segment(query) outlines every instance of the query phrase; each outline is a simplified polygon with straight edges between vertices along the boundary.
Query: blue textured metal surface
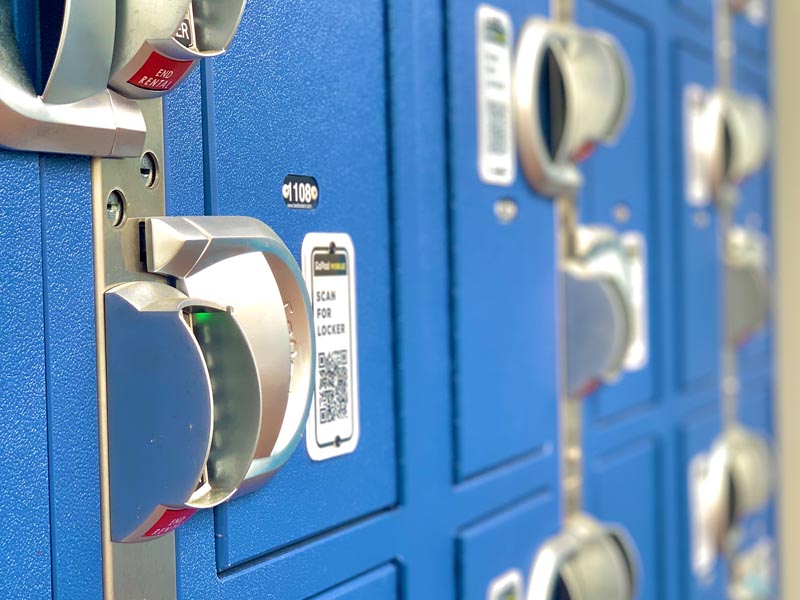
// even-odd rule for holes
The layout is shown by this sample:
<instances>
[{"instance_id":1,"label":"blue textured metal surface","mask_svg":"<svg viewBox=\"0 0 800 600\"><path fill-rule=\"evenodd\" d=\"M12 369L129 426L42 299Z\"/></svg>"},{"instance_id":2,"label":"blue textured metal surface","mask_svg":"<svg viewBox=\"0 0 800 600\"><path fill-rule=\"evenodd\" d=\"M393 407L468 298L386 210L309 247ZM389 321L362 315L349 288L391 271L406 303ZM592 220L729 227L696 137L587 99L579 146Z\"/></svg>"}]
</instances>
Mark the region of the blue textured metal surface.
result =
<instances>
[{"instance_id":1,"label":"blue textured metal surface","mask_svg":"<svg viewBox=\"0 0 800 600\"><path fill-rule=\"evenodd\" d=\"M480 183L476 167L477 151L475 12L480 1L450 2L448 16L449 51L452 59L449 72L450 132L452 315L454 354L454 378L457 479L464 479L515 459L543 454L553 443L556 420L556 352L556 324L555 319L556 281L553 201L534 195L520 174L515 185L504 189ZM546 2L513 1L502 3L519 27L529 15L546 14ZM502 199L511 199L518 205L518 216L512 223L503 223L494 216L494 203Z\"/></svg>"},{"instance_id":2,"label":"blue textured metal surface","mask_svg":"<svg viewBox=\"0 0 800 600\"><path fill-rule=\"evenodd\" d=\"M288 11L283 3L250 3L232 51L214 63L206 92L209 109L208 135L215 148L207 157L211 184L206 189L207 206L216 214L252 215L270 224L300 260L299 251L304 235L309 231L347 232L354 241L357 271L359 353L363 361L360 383L362 435L356 453L340 459L313 464L303 446L265 489L217 510L218 558L221 569L389 507L397 502L393 380L392 278L390 215L384 8L381 0L365 1L346 6L321 0ZM320 205L312 212L287 210L280 193L285 176L291 173L315 176L320 186ZM286 59L302 52L302 62ZM255 518L268 513L269 519Z\"/></svg>"},{"instance_id":3,"label":"blue textured metal surface","mask_svg":"<svg viewBox=\"0 0 800 600\"><path fill-rule=\"evenodd\" d=\"M538 547L558 532L558 506L553 493L545 492L510 507L505 507L500 511L478 522L467 525L458 535L458 598L465 600L483 600L489 597L487 593L492 581L512 569L517 569L523 576L523 586L535 557Z\"/></svg>"},{"instance_id":4,"label":"blue textured metal surface","mask_svg":"<svg viewBox=\"0 0 800 600\"><path fill-rule=\"evenodd\" d=\"M51 566L52 536L51 521L48 424L46 346L46 329L43 308L45 299L42 202L39 157L0 152L0 259L6 268L6 275L0 282L0 316L4 325L0 334L0 473L4 481L0 489L0 503L6 515L0 526L0 560L3 566L0 582L0 596L10 598L23 594L31 598L49 598L54 593ZM15 5L15 26L23 59L30 71L35 72L35 19L34 6Z\"/></svg>"},{"instance_id":5,"label":"blue textured metal surface","mask_svg":"<svg viewBox=\"0 0 800 600\"><path fill-rule=\"evenodd\" d=\"M308 231L345 231L353 237L357 252L363 437L356 453L324 463L312 463L303 447L266 489L212 512L200 513L178 532L179 593L182 598L484 598L489 581L513 567L525 575L539 544L558 529L554 223L552 201L535 196L521 176L509 189L480 184L476 170L475 0L360 0L350 3L250 1L240 34L228 56L209 62L165 103L168 214L242 214L262 218L297 252ZM687 208L683 187L682 93L686 83L713 84L710 0L580 0L576 9L580 24L606 29L619 38L632 59L637 98L630 124L617 146L602 149L585 164L584 220L644 231L649 239L652 360L647 370L586 399L586 507L629 528L641 550L644 600L722 599L724 567L707 588L691 574L686 474L690 459L710 446L718 431L718 247L715 211ZM26 156L3 152L0 156L0 257L10 276L0 281L0 382L0 503L6 511L0 529L0 598L100 598L101 591L89 162L85 159ZM739 354L745 375L741 417L758 430L771 431L771 335L759 335ZM768 34L737 24L741 60L736 87L769 97ZM288 173L315 175L323 191L317 211L288 211L279 188ZM764 173L747 182L737 221L768 229L770 178ZM34 3L18 1L16 20L29 68L36 70ZM546 0L495 0L520 27L528 16L547 13ZM518 202L519 219L505 226L493 215L493 203L502 197ZM772 507L748 520L748 536L774 530ZM614 208L621 204L630 209L630 221L613 223Z\"/></svg>"},{"instance_id":6,"label":"blue textured metal surface","mask_svg":"<svg viewBox=\"0 0 800 600\"><path fill-rule=\"evenodd\" d=\"M3 567L0 583L0 596L11 598L23 589L32 598L46 598L51 596L51 540L49 492L45 347L45 329L43 320L42 239L38 157L15 155L2 152L0 156L0 259L7 269L0 285L0 315L3 325L0 335L0 454L0 474L4 483L0 488L0 502L5 514L0 525L0 557Z\"/></svg>"},{"instance_id":7,"label":"blue textured metal surface","mask_svg":"<svg viewBox=\"0 0 800 600\"><path fill-rule=\"evenodd\" d=\"M390 564L342 584L331 590L315 596L312 600L389 600L399 597L399 579L396 565Z\"/></svg>"},{"instance_id":8,"label":"blue textured metal surface","mask_svg":"<svg viewBox=\"0 0 800 600\"><path fill-rule=\"evenodd\" d=\"M99 478L95 331L91 191L89 160L46 156L41 159L41 185L45 332L46 336L48 428L49 437L51 534L54 596L64 598L99 595L102 583L101 564Z\"/></svg>"}]
</instances>

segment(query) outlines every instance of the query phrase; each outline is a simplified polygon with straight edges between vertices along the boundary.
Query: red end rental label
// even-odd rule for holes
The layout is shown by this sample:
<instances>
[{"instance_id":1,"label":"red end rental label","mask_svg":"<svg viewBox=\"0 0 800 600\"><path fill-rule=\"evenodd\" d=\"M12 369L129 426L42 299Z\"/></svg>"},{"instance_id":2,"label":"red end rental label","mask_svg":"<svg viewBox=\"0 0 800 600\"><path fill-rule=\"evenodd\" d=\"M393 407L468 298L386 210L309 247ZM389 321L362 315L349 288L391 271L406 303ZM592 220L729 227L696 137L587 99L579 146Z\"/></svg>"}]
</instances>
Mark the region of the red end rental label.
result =
<instances>
[{"instance_id":1,"label":"red end rental label","mask_svg":"<svg viewBox=\"0 0 800 600\"><path fill-rule=\"evenodd\" d=\"M130 79L129 83L142 89L157 91L169 91L181 80L195 62L170 59L154 51L134 76Z\"/></svg>"},{"instance_id":2,"label":"red end rental label","mask_svg":"<svg viewBox=\"0 0 800 600\"><path fill-rule=\"evenodd\" d=\"M183 509L179 510L167 510L162 516L144 535L144 537L156 537L164 535L173 531L188 520L192 516L197 512L197 509Z\"/></svg>"}]
</instances>

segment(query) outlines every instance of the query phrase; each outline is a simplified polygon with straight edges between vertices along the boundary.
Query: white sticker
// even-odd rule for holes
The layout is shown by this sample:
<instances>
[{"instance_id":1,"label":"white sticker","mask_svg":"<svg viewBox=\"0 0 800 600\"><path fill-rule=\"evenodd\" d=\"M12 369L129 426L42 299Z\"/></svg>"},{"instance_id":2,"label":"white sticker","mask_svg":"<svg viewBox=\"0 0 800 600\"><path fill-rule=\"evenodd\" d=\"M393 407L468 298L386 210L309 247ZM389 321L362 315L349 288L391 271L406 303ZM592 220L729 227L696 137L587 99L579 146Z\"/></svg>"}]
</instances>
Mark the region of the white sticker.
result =
<instances>
[{"instance_id":1,"label":"white sticker","mask_svg":"<svg viewBox=\"0 0 800 600\"><path fill-rule=\"evenodd\" d=\"M513 26L509 13L485 4L478 7L476 17L477 84L478 116L478 168L481 179L488 184L507 186L512 184L516 176L516 162L512 113L512 100L511 73L513 38Z\"/></svg>"},{"instance_id":2,"label":"white sticker","mask_svg":"<svg viewBox=\"0 0 800 600\"><path fill-rule=\"evenodd\" d=\"M646 240L640 232L629 232L622 235L620 239L622 246L628 255L631 281L631 303L633 308L632 331L631 342L624 360L624 367L626 371L633 372L643 369L649 361L649 340L647 251Z\"/></svg>"},{"instance_id":3,"label":"white sticker","mask_svg":"<svg viewBox=\"0 0 800 600\"><path fill-rule=\"evenodd\" d=\"M517 570L510 570L490 582L487 592L487 600L522 600L522 590L523 584L521 571Z\"/></svg>"},{"instance_id":4,"label":"white sticker","mask_svg":"<svg viewBox=\"0 0 800 600\"><path fill-rule=\"evenodd\" d=\"M714 490L709 489L711 484L709 476L711 468L708 454L699 454L690 461L688 476L692 548L692 563L693 571L700 581L708 586L713 581L714 571L718 556L714 530L718 516L714 512L720 508L716 505Z\"/></svg>"},{"instance_id":5,"label":"white sticker","mask_svg":"<svg viewBox=\"0 0 800 600\"><path fill-rule=\"evenodd\" d=\"M305 237L302 248L303 273L311 296L316 340L317 365L313 403L306 429L306 443L309 455L313 460L320 461L354 452L360 435L359 413L356 307L356 263L353 242L347 234L311 233Z\"/></svg>"},{"instance_id":6,"label":"white sticker","mask_svg":"<svg viewBox=\"0 0 800 600\"><path fill-rule=\"evenodd\" d=\"M708 206L711 201L711 176L710 167L708 162L714 141L714 132L709 128L713 125L706 116L705 111L707 100L707 93L700 85L690 84L685 89L684 96L685 194L689 205L700 208Z\"/></svg>"}]
</instances>

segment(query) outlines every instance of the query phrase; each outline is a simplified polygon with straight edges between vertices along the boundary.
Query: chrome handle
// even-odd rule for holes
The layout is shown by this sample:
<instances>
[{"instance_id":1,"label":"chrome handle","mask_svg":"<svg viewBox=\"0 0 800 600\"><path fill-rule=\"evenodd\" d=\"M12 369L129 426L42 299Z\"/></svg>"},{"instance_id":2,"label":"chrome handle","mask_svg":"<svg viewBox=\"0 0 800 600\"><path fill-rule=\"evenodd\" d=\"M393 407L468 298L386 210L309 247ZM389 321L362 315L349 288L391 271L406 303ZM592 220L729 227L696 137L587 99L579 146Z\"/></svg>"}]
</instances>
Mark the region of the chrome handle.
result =
<instances>
[{"instance_id":1,"label":"chrome handle","mask_svg":"<svg viewBox=\"0 0 800 600\"><path fill-rule=\"evenodd\" d=\"M310 407L316 356L311 303L300 269L287 247L269 227L255 219L240 217L149 218L146 223L148 271L176 278L178 288L189 295L233 307L238 321L242 324L252 348L262 384L261 399L263 406L260 437L255 459L240 493L247 493L284 464L295 450L302 436Z\"/></svg>"},{"instance_id":2,"label":"chrome handle","mask_svg":"<svg viewBox=\"0 0 800 600\"><path fill-rule=\"evenodd\" d=\"M551 600L556 597L557 588L562 585L572 600L632 600L636 592L640 560L626 531L618 527L604 525L585 514L578 514L568 520L563 531L546 542L535 556L528 588L527 600Z\"/></svg>"},{"instance_id":3,"label":"chrome handle","mask_svg":"<svg viewBox=\"0 0 800 600\"><path fill-rule=\"evenodd\" d=\"M533 18L526 23L520 35L514 72L515 113L520 160L527 179L537 192L547 196L575 193L584 183L577 164L597 143L611 143L622 129L630 108L632 94L630 69L622 50L613 38L601 32L583 30L573 25ZM563 92L563 106L559 107L563 114L550 142L546 139L546 125L542 122L551 107L542 106L540 97L542 85L550 85L551 94ZM545 72L550 72L551 82L543 82Z\"/></svg>"},{"instance_id":4,"label":"chrome handle","mask_svg":"<svg viewBox=\"0 0 800 600\"><path fill-rule=\"evenodd\" d=\"M12 25L10 0L0 0L0 145L10 149L110 157L138 156L144 144L146 127L139 108L133 103L107 91L107 81L113 50L114 31L115 5L103 0L69 0L66 6L64 23L52 73L41 97L37 94L22 62Z\"/></svg>"}]
</instances>

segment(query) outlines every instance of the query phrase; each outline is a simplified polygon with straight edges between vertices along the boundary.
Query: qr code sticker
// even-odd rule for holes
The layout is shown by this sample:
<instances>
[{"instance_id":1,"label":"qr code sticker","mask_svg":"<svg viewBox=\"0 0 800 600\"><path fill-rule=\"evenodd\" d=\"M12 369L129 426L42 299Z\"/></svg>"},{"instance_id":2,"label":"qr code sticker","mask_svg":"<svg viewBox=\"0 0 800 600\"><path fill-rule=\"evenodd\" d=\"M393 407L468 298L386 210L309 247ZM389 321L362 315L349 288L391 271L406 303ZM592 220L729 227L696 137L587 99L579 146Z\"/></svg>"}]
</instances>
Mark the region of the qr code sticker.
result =
<instances>
[{"instance_id":1,"label":"qr code sticker","mask_svg":"<svg viewBox=\"0 0 800 600\"><path fill-rule=\"evenodd\" d=\"M317 393L319 405L319 419L322 424L329 423L348 418L349 414L349 384L348 351L344 349L326 353L318 353L318 366L319 380Z\"/></svg>"},{"instance_id":2,"label":"qr code sticker","mask_svg":"<svg viewBox=\"0 0 800 600\"><path fill-rule=\"evenodd\" d=\"M508 138L508 125L509 113L507 105L503 102L491 101L487 103L487 114L489 127L488 138L488 152L493 155L503 155L507 152Z\"/></svg>"}]
</instances>

